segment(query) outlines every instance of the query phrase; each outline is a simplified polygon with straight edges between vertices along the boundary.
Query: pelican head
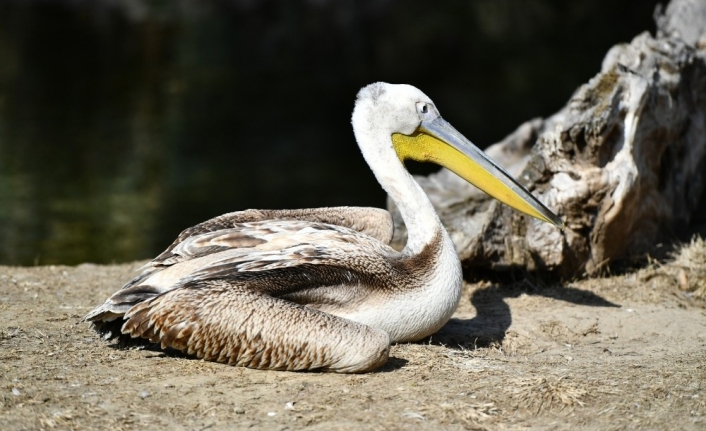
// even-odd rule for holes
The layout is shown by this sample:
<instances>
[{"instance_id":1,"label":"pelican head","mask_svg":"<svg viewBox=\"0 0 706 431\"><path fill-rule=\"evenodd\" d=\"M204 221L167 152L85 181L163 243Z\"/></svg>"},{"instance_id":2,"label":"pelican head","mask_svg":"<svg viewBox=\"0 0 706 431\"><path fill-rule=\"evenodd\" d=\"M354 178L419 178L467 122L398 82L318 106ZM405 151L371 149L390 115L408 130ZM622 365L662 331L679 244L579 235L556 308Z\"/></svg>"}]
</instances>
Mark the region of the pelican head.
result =
<instances>
[{"instance_id":1,"label":"pelican head","mask_svg":"<svg viewBox=\"0 0 706 431\"><path fill-rule=\"evenodd\" d=\"M352 120L354 131L362 153L382 184L389 183L385 170L395 171L394 165L409 160L432 162L447 168L494 198L521 212L559 227L563 228L563 221L469 140L443 119L433 101L417 88L409 85L396 85L378 82L364 87L358 94Z\"/></svg>"}]
</instances>

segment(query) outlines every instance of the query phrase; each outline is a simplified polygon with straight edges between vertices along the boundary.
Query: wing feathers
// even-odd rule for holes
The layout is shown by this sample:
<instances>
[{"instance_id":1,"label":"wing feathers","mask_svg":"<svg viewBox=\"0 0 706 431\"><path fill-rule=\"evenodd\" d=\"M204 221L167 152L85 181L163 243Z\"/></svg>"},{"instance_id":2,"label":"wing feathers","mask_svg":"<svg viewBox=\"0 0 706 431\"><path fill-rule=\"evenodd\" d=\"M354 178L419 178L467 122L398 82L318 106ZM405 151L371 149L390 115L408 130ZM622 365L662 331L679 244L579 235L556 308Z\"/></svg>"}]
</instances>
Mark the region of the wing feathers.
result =
<instances>
[{"instance_id":1,"label":"wing feathers","mask_svg":"<svg viewBox=\"0 0 706 431\"><path fill-rule=\"evenodd\" d=\"M390 214L386 211L378 208L356 207L333 207L327 208L285 210L249 210L229 213L214 218L184 230L172 244L161 254L154 259L147 267L172 264L179 260L178 255L182 254L181 245L190 238L212 232L235 228L239 231L242 224L264 222L289 221L299 221L328 224L345 227L370 236L388 245L392 237L394 228ZM211 244L211 246L229 248L254 246L252 237L241 237L237 235L222 244ZM218 247L210 250L210 252L218 251Z\"/></svg>"},{"instance_id":2,"label":"wing feathers","mask_svg":"<svg viewBox=\"0 0 706 431\"><path fill-rule=\"evenodd\" d=\"M210 360L261 369L294 370L317 369L340 372L364 372L379 366L388 359L389 337L385 332L283 300L249 292L222 280L212 280L182 287L137 305L127 313L122 331L134 337L144 337L164 348L169 347Z\"/></svg>"}]
</instances>

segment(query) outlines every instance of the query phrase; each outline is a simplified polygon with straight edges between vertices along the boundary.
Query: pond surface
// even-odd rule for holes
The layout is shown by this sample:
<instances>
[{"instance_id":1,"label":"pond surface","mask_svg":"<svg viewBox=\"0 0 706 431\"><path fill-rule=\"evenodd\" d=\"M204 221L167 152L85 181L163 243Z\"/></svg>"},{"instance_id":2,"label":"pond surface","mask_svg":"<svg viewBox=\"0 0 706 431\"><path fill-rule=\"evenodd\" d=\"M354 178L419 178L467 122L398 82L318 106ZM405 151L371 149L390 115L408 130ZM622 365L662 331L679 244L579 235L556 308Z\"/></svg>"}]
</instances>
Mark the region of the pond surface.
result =
<instances>
[{"instance_id":1,"label":"pond surface","mask_svg":"<svg viewBox=\"0 0 706 431\"><path fill-rule=\"evenodd\" d=\"M417 85L435 101L446 119L482 148L504 137L523 121L558 111L577 87L599 71L602 58L609 47L654 27L651 16L656 2L623 0L613 2L536 0L519 2L506 0L456 2L398 1L195 1L191 2L82 0L60 1L7 0L0 2L0 264L19 265L126 261L151 257L167 246L182 229L221 213L250 208L290 208L339 205L384 206L385 197L361 158L350 129L350 115L357 89L378 80ZM427 167L414 167L416 172L430 172Z\"/></svg>"}]
</instances>

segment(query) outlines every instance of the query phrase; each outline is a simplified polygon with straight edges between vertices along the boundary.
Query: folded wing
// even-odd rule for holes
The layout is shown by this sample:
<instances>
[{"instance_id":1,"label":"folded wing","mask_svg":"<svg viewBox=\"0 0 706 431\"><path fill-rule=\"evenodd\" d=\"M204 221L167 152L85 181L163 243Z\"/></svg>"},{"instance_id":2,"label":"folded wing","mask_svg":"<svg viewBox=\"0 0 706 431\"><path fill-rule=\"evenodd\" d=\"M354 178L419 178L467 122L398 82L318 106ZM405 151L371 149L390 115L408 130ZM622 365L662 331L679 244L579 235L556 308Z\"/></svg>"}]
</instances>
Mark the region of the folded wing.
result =
<instances>
[{"instance_id":1,"label":"folded wing","mask_svg":"<svg viewBox=\"0 0 706 431\"><path fill-rule=\"evenodd\" d=\"M361 300L376 287L376 280L390 280L392 275L406 267L394 265L402 256L382 242L360 231L338 225L298 220L269 220L230 224L230 228L194 233L171 246L168 253L85 317L101 332L123 333L207 359L257 368L278 369L322 369L346 372L357 372L374 368L386 360L389 337L386 332L320 311L303 303L319 301L349 303Z\"/></svg>"}]
</instances>

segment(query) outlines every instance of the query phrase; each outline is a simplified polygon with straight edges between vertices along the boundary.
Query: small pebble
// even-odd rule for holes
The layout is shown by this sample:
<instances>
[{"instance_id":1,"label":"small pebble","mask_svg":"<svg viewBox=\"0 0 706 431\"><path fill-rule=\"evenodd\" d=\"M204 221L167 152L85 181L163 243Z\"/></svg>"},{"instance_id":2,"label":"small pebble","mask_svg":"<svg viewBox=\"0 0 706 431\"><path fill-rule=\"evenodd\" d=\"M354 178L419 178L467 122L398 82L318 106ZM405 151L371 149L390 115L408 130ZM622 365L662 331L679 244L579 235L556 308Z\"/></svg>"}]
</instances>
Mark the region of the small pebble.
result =
<instances>
[{"instance_id":1,"label":"small pebble","mask_svg":"<svg viewBox=\"0 0 706 431\"><path fill-rule=\"evenodd\" d=\"M148 392L143 390L140 394L140 397L143 399L147 399L145 398L149 397L149 393Z\"/></svg>"},{"instance_id":2,"label":"small pebble","mask_svg":"<svg viewBox=\"0 0 706 431\"><path fill-rule=\"evenodd\" d=\"M273 417L277 414L274 412L268 412L267 416L268 415L269 417Z\"/></svg>"},{"instance_id":3,"label":"small pebble","mask_svg":"<svg viewBox=\"0 0 706 431\"><path fill-rule=\"evenodd\" d=\"M12 388L12 391L11 391L14 396L20 396L21 394L21 392L16 388Z\"/></svg>"},{"instance_id":4,"label":"small pebble","mask_svg":"<svg viewBox=\"0 0 706 431\"><path fill-rule=\"evenodd\" d=\"M285 405L285 410L294 410L294 402L287 402Z\"/></svg>"},{"instance_id":5,"label":"small pebble","mask_svg":"<svg viewBox=\"0 0 706 431\"><path fill-rule=\"evenodd\" d=\"M234 408L234 413L239 414L244 414L245 412L244 408L238 406Z\"/></svg>"}]
</instances>

